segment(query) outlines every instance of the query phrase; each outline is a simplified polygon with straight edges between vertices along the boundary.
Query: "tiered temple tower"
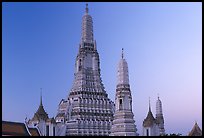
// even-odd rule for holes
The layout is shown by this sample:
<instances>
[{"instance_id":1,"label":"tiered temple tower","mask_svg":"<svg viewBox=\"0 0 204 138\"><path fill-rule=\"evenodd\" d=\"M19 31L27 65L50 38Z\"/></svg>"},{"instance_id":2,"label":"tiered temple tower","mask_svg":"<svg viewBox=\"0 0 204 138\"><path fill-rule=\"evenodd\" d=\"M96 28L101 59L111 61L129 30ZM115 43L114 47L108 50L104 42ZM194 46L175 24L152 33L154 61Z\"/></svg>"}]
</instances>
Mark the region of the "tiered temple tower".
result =
<instances>
[{"instance_id":1,"label":"tiered temple tower","mask_svg":"<svg viewBox=\"0 0 204 138\"><path fill-rule=\"evenodd\" d=\"M158 99L156 103L156 119L159 126L159 133L160 135L164 135L165 134L164 123L164 119L162 111L162 103L160 99L159 100L159 96L158 95Z\"/></svg>"},{"instance_id":2,"label":"tiered temple tower","mask_svg":"<svg viewBox=\"0 0 204 138\"><path fill-rule=\"evenodd\" d=\"M116 105L115 110L114 118L113 123L111 130L111 136L136 136L136 131L137 131L134 119L133 118L134 116L132 110L132 99L130 87L129 83L128 66L128 65L123 55L123 48L122 51L122 57L119 63L118 70L118 80L116 89L115 104Z\"/></svg>"},{"instance_id":3,"label":"tiered temple tower","mask_svg":"<svg viewBox=\"0 0 204 138\"><path fill-rule=\"evenodd\" d=\"M61 100L56 118L56 122L59 123L66 124L66 128L65 135L88 135L92 136L97 135L101 135L105 136L109 135L112 123L114 110L114 104L108 97L101 79L100 70L100 66L99 55L97 51L96 42L94 39L93 30L93 22L91 17L88 12L88 3L86 6L85 14L82 20L82 35L78 53L75 63L75 78L71 89L67 99Z\"/></svg>"}]
</instances>

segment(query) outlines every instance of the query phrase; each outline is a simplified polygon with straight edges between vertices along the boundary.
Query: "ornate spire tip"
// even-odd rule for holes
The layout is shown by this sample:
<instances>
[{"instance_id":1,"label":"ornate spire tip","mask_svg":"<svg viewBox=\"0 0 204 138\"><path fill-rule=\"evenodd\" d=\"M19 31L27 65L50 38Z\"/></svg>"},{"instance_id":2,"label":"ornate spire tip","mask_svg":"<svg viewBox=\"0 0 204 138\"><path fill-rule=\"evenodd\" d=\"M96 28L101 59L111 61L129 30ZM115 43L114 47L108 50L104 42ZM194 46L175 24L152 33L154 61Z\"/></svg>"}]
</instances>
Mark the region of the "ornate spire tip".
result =
<instances>
[{"instance_id":1,"label":"ornate spire tip","mask_svg":"<svg viewBox=\"0 0 204 138\"><path fill-rule=\"evenodd\" d=\"M86 3L86 12L88 15L88 3Z\"/></svg>"},{"instance_id":2,"label":"ornate spire tip","mask_svg":"<svg viewBox=\"0 0 204 138\"><path fill-rule=\"evenodd\" d=\"M123 50L124 50L122 47L122 60L124 56Z\"/></svg>"}]
</instances>

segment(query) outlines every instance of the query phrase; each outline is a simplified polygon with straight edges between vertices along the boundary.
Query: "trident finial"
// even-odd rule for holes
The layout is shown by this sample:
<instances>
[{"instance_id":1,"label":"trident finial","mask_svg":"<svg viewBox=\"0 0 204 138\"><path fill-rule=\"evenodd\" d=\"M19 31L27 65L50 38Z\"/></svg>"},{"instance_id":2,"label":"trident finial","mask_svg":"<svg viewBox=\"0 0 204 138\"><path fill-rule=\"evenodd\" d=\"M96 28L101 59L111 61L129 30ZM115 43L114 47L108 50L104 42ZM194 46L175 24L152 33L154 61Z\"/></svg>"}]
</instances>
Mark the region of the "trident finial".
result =
<instances>
[{"instance_id":1,"label":"trident finial","mask_svg":"<svg viewBox=\"0 0 204 138\"><path fill-rule=\"evenodd\" d=\"M123 50L124 50L122 47L122 60L124 56Z\"/></svg>"},{"instance_id":2,"label":"trident finial","mask_svg":"<svg viewBox=\"0 0 204 138\"><path fill-rule=\"evenodd\" d=\"M86 3L86 12L88 15L88 3Z\"/></svg>"}]
</instances>

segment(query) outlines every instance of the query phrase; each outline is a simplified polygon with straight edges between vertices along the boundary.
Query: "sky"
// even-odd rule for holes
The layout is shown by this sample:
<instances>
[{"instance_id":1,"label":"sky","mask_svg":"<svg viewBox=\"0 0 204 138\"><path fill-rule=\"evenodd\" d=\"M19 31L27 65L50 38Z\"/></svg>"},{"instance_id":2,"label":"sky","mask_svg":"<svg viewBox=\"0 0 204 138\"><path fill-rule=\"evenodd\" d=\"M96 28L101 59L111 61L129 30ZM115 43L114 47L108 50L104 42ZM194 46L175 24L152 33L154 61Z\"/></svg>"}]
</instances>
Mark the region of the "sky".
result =
<instances>
[{"instance_id":1,"label":"sky","mask_svg":"<svg viewBox=\"0 0 204 138\"><path fill-rule=\"evenodd\" d=\"M117 79L117 69L118 63L121 57L121 49L124 48L124 57L128 63L130 84L133 102L133 110L135 122L139 134L142 135L142 122L146 117L148 112L149 96L154 117L156 112L156 102L158 93L162 104L166 133L180 133L183 135L187 135L196 121L202 130L202 3L198 2L180 3L164 3L120 2L114 3L108 2L89 2L89 12L93 19L94 38L97 43L97 49L99 53L102 80L109 98L114 101ZM81 36L81 29L82 17L85 12L85 2L51 2L47 3L39 2L20 3L2 2L2 120L24 122L25 117L32 118L40 103L40 89L42 87L43 105L50 118L56 116L58 105L62 98L67 98L74 79L74 67Z\"/></svg>"}]
</instances>

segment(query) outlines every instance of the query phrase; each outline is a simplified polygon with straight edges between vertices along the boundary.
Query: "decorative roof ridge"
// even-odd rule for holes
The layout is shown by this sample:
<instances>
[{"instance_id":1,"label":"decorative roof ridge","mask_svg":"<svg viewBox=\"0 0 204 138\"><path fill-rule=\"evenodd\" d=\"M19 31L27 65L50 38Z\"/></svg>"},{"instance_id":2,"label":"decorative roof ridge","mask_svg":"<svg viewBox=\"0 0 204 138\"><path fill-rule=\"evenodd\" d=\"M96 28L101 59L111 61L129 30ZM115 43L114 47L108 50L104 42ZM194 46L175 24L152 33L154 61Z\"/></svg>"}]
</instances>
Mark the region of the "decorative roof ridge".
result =
<instances>
[{"instance_id":1,"label":"decorative roof ridge","mask_svg":"<svg viewBox=\"0 0 204 138\"><path fill-rule=\"evenodd\" d=\"M147 120L151 119L152 120L156 120L153 115L150 109L149 111L146 118Z\"/></svg>"}]
</instances>

